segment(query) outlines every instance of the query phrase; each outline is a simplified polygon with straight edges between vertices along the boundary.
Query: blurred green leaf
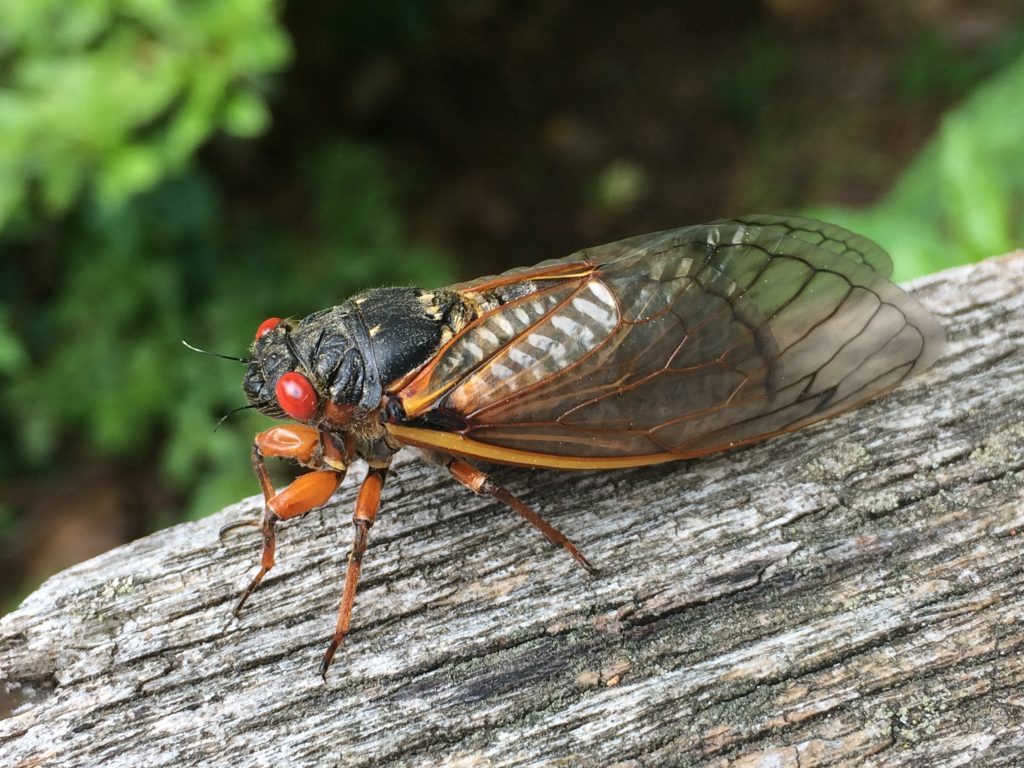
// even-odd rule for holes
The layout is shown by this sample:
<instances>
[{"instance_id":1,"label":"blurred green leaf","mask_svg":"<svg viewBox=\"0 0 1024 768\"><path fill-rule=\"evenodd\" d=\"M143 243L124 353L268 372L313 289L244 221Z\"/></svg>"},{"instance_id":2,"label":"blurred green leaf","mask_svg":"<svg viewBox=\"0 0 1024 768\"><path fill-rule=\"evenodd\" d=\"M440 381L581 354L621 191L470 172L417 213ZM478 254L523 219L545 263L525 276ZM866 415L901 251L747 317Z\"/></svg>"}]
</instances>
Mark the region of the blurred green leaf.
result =
<instances>
[{"instance_id":1,"label":"blurred green leaf","mask_svg":"<svg viewBox=\"0 0 1024 768\"><path fill-rule=\"evenodd\" d=\"M968 99L944 118L938 132L881 203L861 212L844 209L815 209L808 214L847 226L876 240L893 255L896 279L901 280L1002 253L1024 245L1024 177L1020 173L1024 160L1024 56L1018 56L1017 60L978 89Z\"/></svg>"},{"instance_id":2,"label":"blurred green leaf","mask_svg":"<svg viewBox=\"0 0 1024 768\"><path fill-rule=\"evenodd\" d=\"M232 97L226 105L224 115L224 127L225 131L239 138L248 138L256 136L263 132L270 122L270 115L265 102L257 95L250 92L239 92Z\"/></svg>"},{"instance_id":3,"label":"blurred green leaf","mask_svg":"<svg viewBox=\"0 0 1024 768\"><path fill-rule=\"evenodd\" d=\"M594 207L605 210L629 207L639 202L648 191L649 183L648 174L642 166L630 160L618 159L605 166L587 191L587 197Z\"/></svg>"},{"instance_id":4,"label":"blurred green leaf","mask_svg":"<svg viewBox=\"0 0 1024 768\"><path fill-rule=\"evenodd\" d=\"M972 261L991 255L1004 253L1012 247L1009 228L1009 214L1006 195L996 172L980 143L982 139L961 112L944 120L939 145L938 171L944 206L944 217L950 226L952 238L962 246L967 257Z\"/></svg>"},{"instance_id":5,"label":"blurred green leaf","mask_svg":"<svg viewBox=\"0 0 1024 768\"><path fill-rule=\"evenodd\" d=\"M23 346L11 328L5 307L0 304L0 375L13 375L23 368L27 361Z\"/></svg>"},{"instance_id":6,"label":"blurred green leaf","mask_svg":"<svg viewBox=\"0 0 1024 768\"><path fill-rule=\"evenodd\" d=\"M289 44L276 19L277 3L272 0L210 0L183 5L169 0L136 0L68 3L63 0L0 3L0 117L0 231L14 218L67 212L87 183L94 183L105 204L117 205L183 167L202 142L221 127L238 135L253 136L267 124L265 109L260 110L262 78L282 67L289 57ZM32 187L41 185L40 211L29 208Z\"/></svg>"}]
</instances>

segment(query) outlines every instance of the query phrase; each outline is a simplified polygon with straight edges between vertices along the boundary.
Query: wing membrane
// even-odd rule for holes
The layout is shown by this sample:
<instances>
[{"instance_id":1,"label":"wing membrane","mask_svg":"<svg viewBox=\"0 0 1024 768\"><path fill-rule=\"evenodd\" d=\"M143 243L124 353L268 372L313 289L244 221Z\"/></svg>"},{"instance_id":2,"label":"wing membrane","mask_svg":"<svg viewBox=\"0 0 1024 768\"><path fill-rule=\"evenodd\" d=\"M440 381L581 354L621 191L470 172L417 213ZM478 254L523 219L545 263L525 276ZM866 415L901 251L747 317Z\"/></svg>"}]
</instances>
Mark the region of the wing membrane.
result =
<instances>
[{"instance_id":1,"label":"wing membrane","mask_svg":"<svg viewBox=\"0 0 1024 768\"><path fill-rule=\"evenodd\" d=\"M458 434L464 453L477 445L531 455L531 463L564 466L563 457L649 462L698 455L767 437L827 417L877 395L935 361L944 337L935 320L915 301L885 279L892 269L887 255L871 242L837 227L807 220L754 217L656 233L586 250L562 260L457 287L471 292L516 282L537 288L489 312L465 329L400 394L413 428L439 425Z\"/></svg>"}]
</instances>

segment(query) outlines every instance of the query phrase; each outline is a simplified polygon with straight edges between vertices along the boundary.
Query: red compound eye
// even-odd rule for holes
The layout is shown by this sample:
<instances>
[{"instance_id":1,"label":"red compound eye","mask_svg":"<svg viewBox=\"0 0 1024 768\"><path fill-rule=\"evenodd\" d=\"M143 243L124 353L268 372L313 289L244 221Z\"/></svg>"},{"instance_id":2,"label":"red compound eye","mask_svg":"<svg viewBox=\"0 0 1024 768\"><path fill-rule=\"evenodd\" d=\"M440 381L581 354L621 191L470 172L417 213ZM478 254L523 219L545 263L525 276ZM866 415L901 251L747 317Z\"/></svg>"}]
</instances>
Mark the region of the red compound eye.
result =
<instances>
[{"instance_id":1,"label":"red compound eye","mask_svg":"<svg viewBox=\"0 0 1024 768\"><path fill-rule=\"evenodd\" d=\"M287 415L299 421L306 421L313 417L317 410L317 395L311 383L301 374L294 372L288 372L281 376L276 385L276 394L279 405Z\"/></svg>"},{"instance_id":2,"label":"red compound eye","mask_svg":"<svg viewBox=\"0 0 1024 768\"><path fill-rule=\"evenodd\" d=\"M282 320L282 318L276 317L270 317L263 321L258 328L255 335L255 339L258 339L268 332L275 328Z\"/></svg>"}]
</instances>

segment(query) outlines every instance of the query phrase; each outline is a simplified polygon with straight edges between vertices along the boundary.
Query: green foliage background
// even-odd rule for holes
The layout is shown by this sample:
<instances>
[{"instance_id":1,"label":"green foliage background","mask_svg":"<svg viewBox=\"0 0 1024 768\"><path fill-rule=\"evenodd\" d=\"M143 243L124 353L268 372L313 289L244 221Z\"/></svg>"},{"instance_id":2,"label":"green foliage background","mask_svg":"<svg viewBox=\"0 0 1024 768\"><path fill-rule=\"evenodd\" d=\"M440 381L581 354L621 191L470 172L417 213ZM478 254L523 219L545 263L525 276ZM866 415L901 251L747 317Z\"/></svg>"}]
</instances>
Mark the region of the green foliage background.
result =
<instances>
[{"instance_id":1,"label":"green foliage background","mask_svg":"<svg viewBox=\"0 0 1024 768\"><path fill-rule=\"evenodd\" d=\"M230 220L222 190L198 160L196 151L219 135L236 139L254 136L267 129L272 76L288 65L291 47L271 0L229 0L183 4L171 0L93 1L36 0L0 4L0 58L9 63L0 79L0 246L4 253L0 299L0 405L10 438L0 443L0 471L8 476L45 471L81 452L135 461L158 461L168 482L186 491L190 515L204 514L253 491L245 446L261 421L242 414L213 433L214 416L241 403L239 367L186 351L179 340L242 355L258 320L281 312L301 314L335 303L369 284L397 281L433 284L450 279L449 263L433 251L406 241L383 156L376 149L341 139L309 149L302 172L315 207L306 214L310 232L299 238L260 219ZM46 242L45 276L18 254L36 251L39 241ZM35 280L47 281L45 300L28 295Z\"/></svg>"},{"instance_id":2,"label":"green foliage background","mask_svg":"<svg viewBox=\"0 0 1024 768\"><path fill-rule=\"evenodd\" d=\"M68 211L88 185L100 206L113 208L187 166L198 147L217 129L239 137L258 135L266 126L270 115L256 79L286 64L290 44L276 21L276 4L267 0L225 0L215 3L176 3L159 0L105 1L35 0L0 4L0 53L7 64L0 104L3 126L0 147L0 227Z\"/></svg>"},{"instance_id":3,"label":"green foliage background","mask_svg":"<svg viewBox=\"0 0 1024 768\"><path fill-rule=\"evenodd\" d=\"M238 202L245 190L229 189L217 169L229 164L237 147L270 131L281 82L296 54L273 0L224 0L184 3L167 0L18 0L0 4L0 423L0 482L43 481L75 462L101 456L129 472L154 465L176 502L162 514L165 521L207 513L256 490L248 464L248 442L265 420L242 413L212 432L217 417L241 403L239 367L183 350L181 338L225 354L243 354L256 325L266 316L304 313L338 302L364 286L387 283L444 284L458 272L449 258L408 238L399 196L417 180L374 143L331 132L300 148L301 215L294 227ZM928 33L908 53L898 74L905 98L966 97L943 117L937 134L881 201L867 209L819 208L810 212L868 234L893 252L900 280L1011 250L1024 240L1024 23L972 58L960 57ZM792 207L773 196L784 154L775 149L789 126L766 119L765 108L791 68L792 51L770 33L754 33L740 46L738 62L711 75L723 113L763 142L762 164L751 172L745 201L764 211ZM421 0L364 1L328 12L323 20L343 58L434 45L439 10L453 6ZM586 211L613 218L649 202L655 184L641 163L627 156L613 159L574 190ZM0 500L0 543L14 541L26 522L15 507ZM538 186L539 163L520 163L515 170L524 185Z\"/></svg>"},{"instance_id":4,"label":"green foliage background","mask_svg":"<svg viewBox=\"0 0 1024 768\"><path fill-rule=\"evenodd\" d=\"M862 211L824 207L808 211L813 216L833 221L882 242L894 258L896 280L902 280L1011 251L1024 245L1024 56L1019 56L942 119L938 132L881 202Z\"/></svg>"}]
</instances>

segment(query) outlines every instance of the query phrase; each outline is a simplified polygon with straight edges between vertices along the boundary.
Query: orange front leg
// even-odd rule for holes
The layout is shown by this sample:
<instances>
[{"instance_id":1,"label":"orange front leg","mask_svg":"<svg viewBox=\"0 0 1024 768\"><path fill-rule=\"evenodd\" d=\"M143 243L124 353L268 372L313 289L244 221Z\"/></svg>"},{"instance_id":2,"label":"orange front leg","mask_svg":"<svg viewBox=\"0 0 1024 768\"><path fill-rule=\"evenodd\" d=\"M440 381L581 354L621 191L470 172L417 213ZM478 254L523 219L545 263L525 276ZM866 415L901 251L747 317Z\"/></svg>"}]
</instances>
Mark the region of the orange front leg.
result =
<instances>
[{"instance_id":1,"label":"orange front leg","mask_svg":"<svg viewBox=\"0 0 1024 768\"><path fill-rule=\"evenodd\" d=\"M362 558L367 548L369 528L373 525L379 508L382 487L387 473L387 467L370 467L366 477L361 486L353 516L354 538L349 558L342 598L334 634L320 665L320 672L325 681L327 671L331 664L337 650L348 631L361 570Z\"/></svg>"},{"instance_id":2,"label":"orange front leg","mask_svg":"<svg viewBox=\"0 0 1024 768\"><path fill-rule=\"evenodd\" d=\"M286 520L306 513L328 501L344 478L348 456L343 454L331 440L317 430L302 424L270 428L256 435L252 451L252 465L262 488L266 504L261 524L263 543L260 568L235 605L233 615L237 617L245 603L275 563L276 536L275 527L278 520ZM318 470L300 476L279 492L275 491L265 463L266 456L290 458L304 465ZM222 529L221 534L240 524L233 524ZM332 468L320 470L326 464Z\"/></svg>"}]
</instances>

